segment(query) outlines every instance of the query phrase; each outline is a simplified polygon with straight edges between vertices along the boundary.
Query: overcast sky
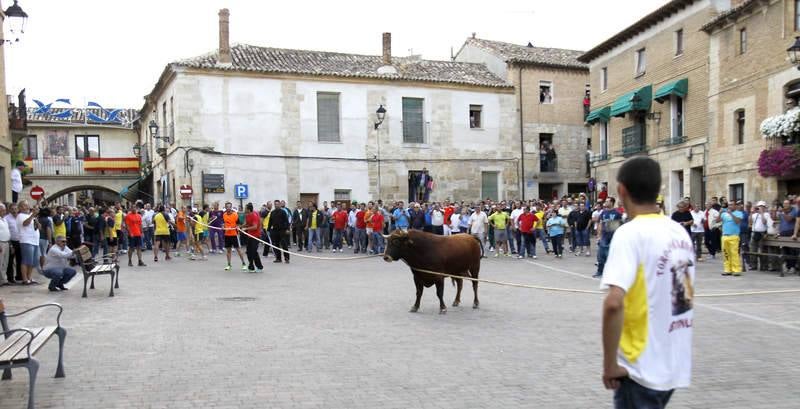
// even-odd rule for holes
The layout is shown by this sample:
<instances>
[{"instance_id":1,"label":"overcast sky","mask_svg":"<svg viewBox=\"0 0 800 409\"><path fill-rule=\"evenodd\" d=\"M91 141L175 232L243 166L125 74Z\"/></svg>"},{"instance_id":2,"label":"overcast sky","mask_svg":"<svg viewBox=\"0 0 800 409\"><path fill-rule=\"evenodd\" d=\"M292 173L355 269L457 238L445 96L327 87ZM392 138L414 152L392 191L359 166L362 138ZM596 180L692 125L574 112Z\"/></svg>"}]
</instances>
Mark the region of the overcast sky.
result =
<instances>
[{"instance_id":1,"label":"overcast sky","mask_svg":"<svg viewBox=\"0 0 800 409\"><path fill-rule=\"evenodd\" d=\"M381 32L392 31L394 55L420 54L427 59L449 59L451 46L457 51L465 39L474 31L481 38L541 46L588 50L666 2L662 0L534 0L522 1L500 0L466 0L340 1L322 0L289 1L223 0L20 0L19 5L30 15L20 42L5 47L7 93L15 95L23 88L27 88L28 101L34 98L48 103L58 98L70 98L74 105L81 106L86 101L95 101L106 107L140 108L145 94L150 92L167 62L210 52L218 47L218 9L228 7L231 13L231 41L273 47L345 52L377 55L381 53ZM11 38L7 20L5 36ZM1 0L5 9L12 0Z\"/></svg>"}]
</instances>

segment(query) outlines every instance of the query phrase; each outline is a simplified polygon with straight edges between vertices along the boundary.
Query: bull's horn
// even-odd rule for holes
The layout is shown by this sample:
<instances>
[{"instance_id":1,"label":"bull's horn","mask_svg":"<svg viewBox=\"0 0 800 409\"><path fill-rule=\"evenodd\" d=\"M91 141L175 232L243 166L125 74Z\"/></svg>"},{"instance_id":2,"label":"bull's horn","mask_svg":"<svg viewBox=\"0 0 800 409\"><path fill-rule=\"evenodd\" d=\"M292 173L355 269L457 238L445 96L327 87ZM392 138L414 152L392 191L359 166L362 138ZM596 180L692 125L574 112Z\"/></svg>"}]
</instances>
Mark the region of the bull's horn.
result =
<instances>
[{"instance_id":1,"label":"bull's horn","mask_svg":"<svg viewBox=\"0 0 800 409\"><path fill-rule=\"evenodd\" d=\"M383 238L387 239L391 236L390 235L384 234L380 234L384 237Z\"/></svg>"}]
</instances>

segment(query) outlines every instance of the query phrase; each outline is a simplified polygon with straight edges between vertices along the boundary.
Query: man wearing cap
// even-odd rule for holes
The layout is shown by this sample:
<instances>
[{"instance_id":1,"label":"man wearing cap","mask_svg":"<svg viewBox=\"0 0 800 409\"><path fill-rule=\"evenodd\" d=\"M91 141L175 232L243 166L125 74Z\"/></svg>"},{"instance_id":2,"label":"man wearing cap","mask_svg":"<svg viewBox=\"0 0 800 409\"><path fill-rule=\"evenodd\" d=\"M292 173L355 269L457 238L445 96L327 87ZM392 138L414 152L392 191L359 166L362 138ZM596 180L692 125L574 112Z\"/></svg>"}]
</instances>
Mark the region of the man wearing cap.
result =
<instances>
[{"instance_id":1,"label":"man wearing cap","mask_svg":"<svg viewBox=\"0 0 800 409\"><path fill-rule=\"evenodd\" d=\"M763 254L762 241L768 234L768 228L773 225L773 221L767 208L767 204L763 201L758 201L749 219L749 223L751 231L751 249L756 252ZM766 256L752 256L750 259L750 269L752 270L757 266L762 270L768 269Z\"/></svg>"},{"instance_id":2,"label":"man wearing cap","mask_svg":"<svg viewBox=\"0 0 800 409\"><path fill-rule=\"evenodd\" d=\"M55 245L51 246L47 253L45 266L44 267L43 275L51 280L48 287L50 291L56 292L60 290L64 291L68 289L64 286L76 275L76 270L68 266L68 260L73 257L73 251L66 246L66 238L63 236L57 236Z\"/></svg>"},{"instance_id":3,"label":"man wearing cap","mask_svg":"<svg viewBox=\"0 0 800 409\"><path fill-rule=\"evenodd\" d=\"M17 203L19 199L19 194L23 191L22 175L22 171L25 167L25 163L22 161L17 161L15 164L15 168L11 170L10 179L11 179L12 203Z\"/></svg>"}]
</instances>

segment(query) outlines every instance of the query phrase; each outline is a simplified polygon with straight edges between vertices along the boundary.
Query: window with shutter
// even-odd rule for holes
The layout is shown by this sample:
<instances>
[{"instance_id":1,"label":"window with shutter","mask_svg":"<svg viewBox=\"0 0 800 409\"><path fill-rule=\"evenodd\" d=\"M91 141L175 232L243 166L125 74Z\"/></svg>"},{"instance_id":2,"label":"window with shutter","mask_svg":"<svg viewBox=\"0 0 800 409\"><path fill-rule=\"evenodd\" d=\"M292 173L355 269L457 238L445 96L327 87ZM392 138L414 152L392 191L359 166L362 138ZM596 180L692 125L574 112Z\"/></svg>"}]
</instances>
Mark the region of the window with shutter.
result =
<instances>
[{"instance_id":1,"label":"window with shutter","mask_svg":"<svg viewBox=\"0 0 800 409\"><path fill-rule=\"evenodd\" d=\"M424 99L420 98L404 98L402 100L403 141L405 143L424 143L424 120L423 113Z\"/></svg>"},{"instance_id":2,"label":"window with shutter","mask_svg":"<svg viewBox=\"0 0 800 409\"><path fill-rule=\"evenodd\" d=\"M317 114L318 136L318 141L323 142L340 142L340 122L339 93L321 92L317 92Z\"/></svg>"}]
</instances>

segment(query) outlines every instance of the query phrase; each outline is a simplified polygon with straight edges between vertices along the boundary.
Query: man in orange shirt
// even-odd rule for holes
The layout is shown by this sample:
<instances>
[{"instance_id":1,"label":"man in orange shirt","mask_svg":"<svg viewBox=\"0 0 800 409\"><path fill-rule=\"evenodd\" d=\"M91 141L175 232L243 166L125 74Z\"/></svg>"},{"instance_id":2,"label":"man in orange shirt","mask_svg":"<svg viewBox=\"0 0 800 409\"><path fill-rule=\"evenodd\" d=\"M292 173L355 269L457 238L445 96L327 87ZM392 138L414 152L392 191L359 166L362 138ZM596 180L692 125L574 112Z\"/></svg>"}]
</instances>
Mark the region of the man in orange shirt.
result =
<instances>
[{"instance_id":1,"label":"man in orange shirt","mask_svg":"<svg viewBox=\"0 0 800 409\"><path fill-rule=\"evenodd\" d=\"M176 254L179 258L181 255L181 246L183 245L187 254L189 253L189 247L187 239L186 222L187 206L182 206L176 217L176 231L177 239Z\"/></svg>"},{"instance_id":2,"label":"man in orange shirt","mask_svg":"<svg viewBox=\"0 0 800 409\"><path fill-rule=\"evenodd\" d=\"M225 211L223 214L224 238L226 251L227 265L224 270L228 272L231 268L231 249L234 248L239 256L242 264L242 270L247 271L248 269L241 251L238 238L239 216L232 208L232 204L229 202L225 202Z\"/></svg>"},{"instance_id":3,"label":"man in orange shirt","mask_svg":"<svg viewBox=\"0 0 800 409\"><path fill-rule=\"evenodd\" d=\"M368 205L367 209L364 214L364 218L366 229L366 234L368 242L367 245L367 250L368 254L373 252L373 241L374 243L373 234L373 225L372 218L375 211L374 208L374 202L370 201Z\"/></svg>"}]
</instances>

